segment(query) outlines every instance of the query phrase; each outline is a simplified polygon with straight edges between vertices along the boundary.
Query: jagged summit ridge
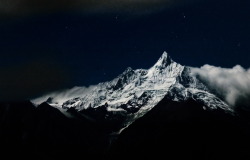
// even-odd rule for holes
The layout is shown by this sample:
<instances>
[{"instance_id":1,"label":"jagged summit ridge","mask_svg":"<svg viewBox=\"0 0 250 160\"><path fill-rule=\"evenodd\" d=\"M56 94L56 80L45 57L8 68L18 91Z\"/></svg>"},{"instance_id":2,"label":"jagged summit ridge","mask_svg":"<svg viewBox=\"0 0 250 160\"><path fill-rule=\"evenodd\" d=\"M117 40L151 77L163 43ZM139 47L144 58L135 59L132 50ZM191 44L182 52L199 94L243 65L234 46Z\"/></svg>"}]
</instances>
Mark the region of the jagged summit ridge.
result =
<instances>
[{"instance_id":1,"label":"jagged summit ridge","mask_svg":"<svg viewBox=\"0 0 250 160\"><path fill-rule=\"evenodd\" d=\"M85 95L77 98L77 101L73 100L64 103L63 107L67 108L74 107L78 110L86 109L90 106L95 107L101 106L108 103L108 109L113 110L121 110L120 106L125 104L129 107L138 107L143 105L143 109L150 108L156 103L163 98L169 89L176 81L176 77L180 75L184 67L171 60L167 53L165 51L163 54L154 66L147 70L141 69L134 70L131 68L127 68L123 73L113 80L109 82L100 83L94 88L91 94ZM145 94L149 94L143 104L139 101L135 101ZM131 106L133 100L133 105Z\"/></svg>"},{"instance_id":2,"label":"jagged summit ridge","mask_svg":"<svg viewBox=\"0 0 250 160\"><path fill-rule=\"evenodd\" d=\"M169 55L165 50L162 55L158 60L154 66L159 68L163 68L172 63L173 63L173 61Z\"/></svg>"},{"instance_id":3,"label":"jagged summit ridge","mask_svg":"<svg viewBox=\"0 0 250 160\"><path fill-rule=\"evenodd\" d=\"M158 103L161 99L168 94L173 96L174 94L173 100L184 99L179 97L185 97L184 100L190 97L197 97L192 95L193 93L197 94L203 93L210 94L205 86L196 79L195 77L191 76L189 67L183 66L173 61L167 52L163 52L162 56L158 60L152 67L147 70L145 69L139 69L133 70L130 66L121 74L116 78L111 81L107 82L101 83L93 87L87 94L83 94L79 96L66 101L62 104L59 105L64 108L69 108L73 107L79 110L88 109L86 108L91 107L96 108L105 104L109 104L107 109L114 111L115 110L121 110L120 105L127 105L127 107L134 107L142 109L151 108ZM149 95L143 103L143 104L139 101L137 101L141 96L147 94ZM227 108L227 105L223 103L223 108ZM215 108L217 104L213 104L211 108ZM130 105L133 100L133 106ZM176 90L179 90L177 95Z\"/></svg>"},{"instance_id":4,"label":"jagged summit ridge","mask_svg":"<svg viewBox=\"0 0 250 160\"><path fill-rule=\"evenodd\" d=\"M96 108L105 106L106 110L112 112L124 112L129 117L124 126L128 125L138 118L142 116L155 106L166 96L170 98L174 101L184 101L191 98L205 105L204 109L213 109L220 108L232 112L228 105L212 94L209 91L201 82L190 74L190 68L179 64L172 60L167 52L164 52L155 64L150 69L138 69L134 70L129 67L121 74L116 78L111 81L101 83L91 88L88 92L60 103L56 103L52 101L51 105L66 109L73 107L78 111L81 111L90 108Z\"/></svg>"}]
</instances>

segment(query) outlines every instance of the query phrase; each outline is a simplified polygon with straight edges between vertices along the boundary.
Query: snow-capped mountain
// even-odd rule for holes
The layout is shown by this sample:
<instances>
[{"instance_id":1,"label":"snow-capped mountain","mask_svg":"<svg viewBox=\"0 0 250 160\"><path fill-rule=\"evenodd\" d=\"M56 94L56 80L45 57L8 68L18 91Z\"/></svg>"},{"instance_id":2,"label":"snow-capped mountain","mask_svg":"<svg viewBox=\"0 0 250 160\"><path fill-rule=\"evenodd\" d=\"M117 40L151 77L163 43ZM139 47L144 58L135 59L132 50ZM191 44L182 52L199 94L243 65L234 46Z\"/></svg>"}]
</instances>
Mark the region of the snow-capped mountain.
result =
<instances>
[{"instance_id":1,"label":"snow-capped mountain","mask_svg":"<svg viewBox=\"0 0 250 160\"><path fill-rule=\"evenodd\" d=\"M58 155L64 159L67 154L70 158L89 154L94 155L98 158L117 159L121 157L125 157L130 158L135 155L141 158L146 158L150 155L153 157L178 157L175 159L183 159L187 158L194 159L214 159L214 156L220 155L220 160L229 151L237 157L243 152L248 153L249 148L242 147L250 143L249 135L250 131L249 127L250 121L249 117L250 113L246 111L233 108L221 100L214 90L210 90L210 88L194 74L194 68L180 65L172 60L165 51L158 61L149 69L138 69L134 70L130 68L126 69L121 75L111 81L88 87L77 87L64 91L58 91L38 98L31 101L11 102L6 102L0 103L0 114L1 118L0 125L0 145L4 148L3 152L13 151L27 155L31 153L35 153L37 158L41 155L46 155L50 158L58 159Z\"/></svg>"},{"instance_id":2,"label":"snow-capped mountain","mask_svg":"<svg viewBox=\"0 0 250 160\"><path fill-rule=\"evenodd\" d=\"M144 69L139 69L133 70L132 68L128 68L119 76L111 81L102 83L91 87L88 91L66 100L67 99L56 101L52 95L47 101L50 105L62 109L66 109L73 108L78 111L83 111L89 109L97 109L103 107L109 112L122 112L126 115L127 119L124 125L125 127L132 123L135 120L141 117L159 103L164 97L168 97L174 101L184 101L191 98L203 105L203 109L211 109L209 110L220 108L228 112L233 112L233 110L224 102L215 95L211 93L207 87L191 74L193 68L189 67L183 66L173 61L165 51L157 62L150 68L148 70Z\"/></svg>"}]
</instances>

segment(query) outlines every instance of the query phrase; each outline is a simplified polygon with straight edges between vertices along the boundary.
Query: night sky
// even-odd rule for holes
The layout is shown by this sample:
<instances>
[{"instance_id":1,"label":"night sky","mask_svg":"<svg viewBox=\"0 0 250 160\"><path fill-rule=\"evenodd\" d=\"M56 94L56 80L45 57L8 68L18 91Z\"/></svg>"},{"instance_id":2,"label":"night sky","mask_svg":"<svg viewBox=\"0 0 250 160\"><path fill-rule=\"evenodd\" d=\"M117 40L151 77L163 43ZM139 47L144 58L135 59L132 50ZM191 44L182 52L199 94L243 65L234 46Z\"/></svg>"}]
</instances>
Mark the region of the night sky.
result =
<instances>
[{"instance_id":1,"label":"night sky","mask_svg":"<svg viewBox=\"0 0 250 160\"><path fill-rule=\"evenodd\" d=\"M136 68L149 68L154 64L164 51L168 52L173 60L183 65L198 67L207 64L230 68L238 64L246 68L250 68L250 5L248 0L190 0L157 0L153 2L149 0L128 1L122 0L118 1L112 0L89 1L79 0L68 1L44 0L33 1L29 0L0 0L0 100L26 99L34 97L50 91L78 86L86 86L113 79L128 67Z\"/></svg>"}]
</instances>

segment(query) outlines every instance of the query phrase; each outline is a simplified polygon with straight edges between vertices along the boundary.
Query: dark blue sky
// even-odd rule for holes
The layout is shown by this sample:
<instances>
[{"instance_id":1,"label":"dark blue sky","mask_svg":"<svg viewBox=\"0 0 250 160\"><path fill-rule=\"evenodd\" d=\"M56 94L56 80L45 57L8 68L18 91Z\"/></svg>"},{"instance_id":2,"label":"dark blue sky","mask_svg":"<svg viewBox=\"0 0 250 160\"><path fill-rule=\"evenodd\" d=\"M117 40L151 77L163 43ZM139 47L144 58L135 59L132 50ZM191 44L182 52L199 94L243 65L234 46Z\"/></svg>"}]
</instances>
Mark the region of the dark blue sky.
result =
<instances>
[{"instance_id":1,"label":"dark blue sky","mask_svg":"<svg viewBox=\"0 0 250 160\"><path fill-rule=\"evenodd\" d=\"M246 68L250 68L250 19L249 2L246 0L228 0L208 1L201 2L195 2L188 4L171 7L167 7L156 11L153 10L148 13L139 14L115 10L107 13L100 12L90 13L83 13L76 9L34 13L20 16L4 14L0 20L0 70L2 79L0 89L6 91L0 94L1 97L8 91L10 95L17 88L20 93L24 95L23 97L29 97L56 89L71 87L77 85L83 85L85 86L112 79L122 72L128 67L137 68L148 68L153 65L160 56L163 51L167 51L174 60L184 65L195 66L199 67L205 64L209 64L224 67L232 67L237 64L239 64Z\"/></svg>"}]
</instances>

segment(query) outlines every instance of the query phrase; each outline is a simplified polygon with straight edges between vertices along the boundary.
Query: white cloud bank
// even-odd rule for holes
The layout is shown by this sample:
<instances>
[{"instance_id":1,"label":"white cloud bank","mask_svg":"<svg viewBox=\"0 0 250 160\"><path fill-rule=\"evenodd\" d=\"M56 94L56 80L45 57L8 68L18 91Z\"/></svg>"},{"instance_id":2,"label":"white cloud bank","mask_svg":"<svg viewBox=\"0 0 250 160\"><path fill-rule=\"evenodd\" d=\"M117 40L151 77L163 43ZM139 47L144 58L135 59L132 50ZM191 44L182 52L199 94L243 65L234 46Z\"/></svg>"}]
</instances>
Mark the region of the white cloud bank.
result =
<instances>
[{"instance_id":1,"label":"white cloud bank","mask_svg":"<svg viewBox=\"0 0 250 160\"><path fill-rule=\"evenodd\" d=\"M73 88L60 91L53 92L40 97L36 98L30 101L36 105L38 105L46 101L47 101L48 98L53 98L52 101L54 103L61 105L68 100L78 97L82 97L82 95L86 95L94 86L91 86L87 87L73 87Z\"/></svg>"},{"instance_id":2,"label":"white cloud bank","mask_svg":"<svg viewBox=\"0 0 250 160\"><path fill-rule=\"evenodd\" d=\"M245 69L239 65L234 66L236 67L230 68L225 68L217 67L209 65L206 64L200 68L192 68L192 74L199 78L199 79L207 85L210 89L214 91L222 97L227 103L233 107L240 106L246 107L250 107L250 69Z\"/></svg>"}]
</instances>

